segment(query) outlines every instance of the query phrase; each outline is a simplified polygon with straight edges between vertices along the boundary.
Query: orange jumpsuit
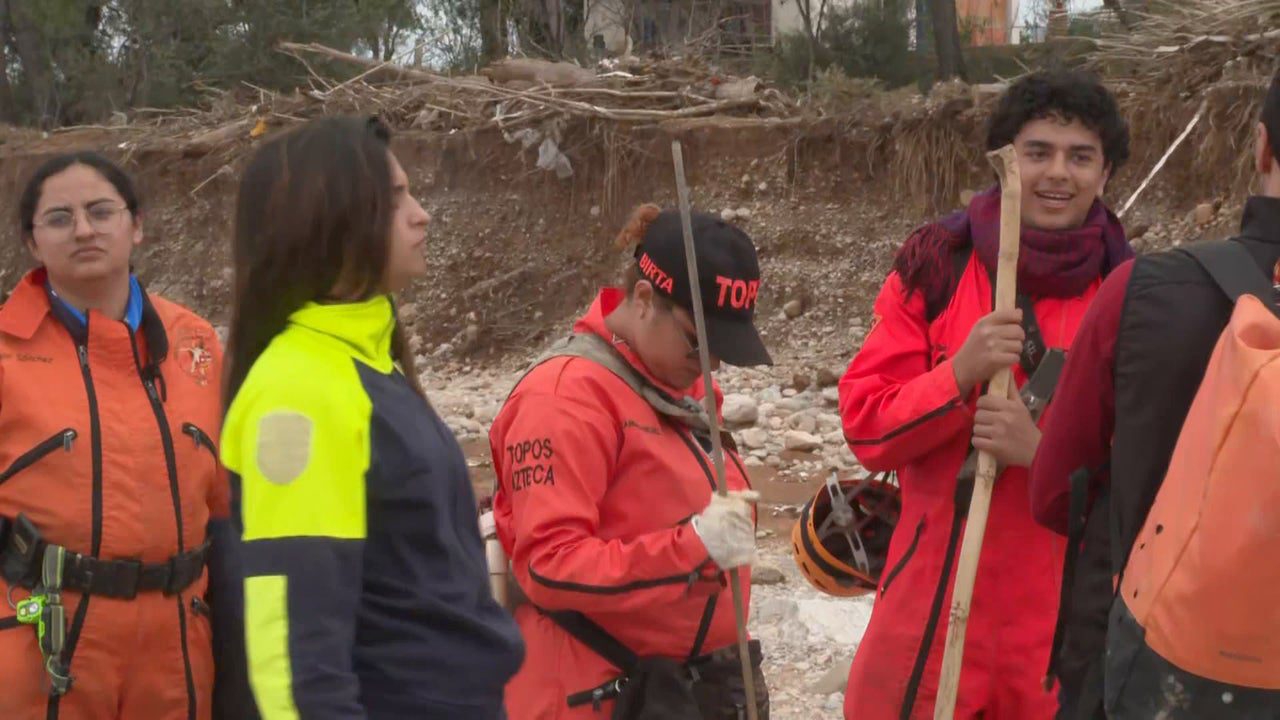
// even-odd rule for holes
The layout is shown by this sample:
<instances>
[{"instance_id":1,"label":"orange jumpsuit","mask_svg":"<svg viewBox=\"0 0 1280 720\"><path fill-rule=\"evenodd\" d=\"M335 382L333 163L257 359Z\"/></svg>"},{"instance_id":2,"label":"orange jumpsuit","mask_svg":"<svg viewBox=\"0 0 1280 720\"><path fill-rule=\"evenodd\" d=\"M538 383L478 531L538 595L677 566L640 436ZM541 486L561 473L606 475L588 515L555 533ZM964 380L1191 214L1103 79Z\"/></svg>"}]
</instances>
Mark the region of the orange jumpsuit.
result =
<instances>
[{"instance_id":1,"label":"orange jumpsuit","mask_svg":"<svg viewBox=\"0 0 1280 720\"><path fill-rule=\"evenodd\" d=\"M104 560L137 560L145 564L161 563L203 545L209 520L228 516L228 490L214 447L220 424L220 352L218 339L207 322L183 308L159 298L144 298L139 330L91 311L86 325L74 327L56 312L41 269L26 276L0 311L0 517L27 516L46 541ZM15 623L10 605L0 605L0 719L19 720L61 717L78 720L209 718L213 670L205 573L201 571L192 584L174 595L161 590L140 592L132 599L64 592L68 634L64 656L74 681L66 695L51 697L34 627ZM0 578L0 595L16 602L29 592ZM155 378L148 370L162 355Z\"/></svg>"},{"instance_id":2,"label":"orange jumpsuit","mask_svg":"<svg viewBox=\"0 0 1280 720\"><path fill-rule=\"evenodd\" d=\"M539 365L518 384L492 425L489 441L498 479L494 508L498 535L510 559L518 585L530 600L514 612L527 645L526 661L507 687L506 706L511 720L569 720L609 717L614 702L568 708L567 697L617 678L619 671L538 611L578 610L638 655L686 660L691 653L709 653L734 645L737 638L732 595L688 520L708 505L716 478L711 458L687 430L662 419L648 403L608 369L585 358L558 357ZM574 330L613 340L603 320L623 300L620 290L604 290ZM613 344L650 381L673 396L701 397L702 379L684 391L667 387L648 374L639 359L624 343ZM736 453L725 447L728 489L748 489L748 477ZM749 607L750 571L744 566L739 574L745 607ZM711 616L700 650L697 639L706 612Z\"/></svg>"}]
</instances>

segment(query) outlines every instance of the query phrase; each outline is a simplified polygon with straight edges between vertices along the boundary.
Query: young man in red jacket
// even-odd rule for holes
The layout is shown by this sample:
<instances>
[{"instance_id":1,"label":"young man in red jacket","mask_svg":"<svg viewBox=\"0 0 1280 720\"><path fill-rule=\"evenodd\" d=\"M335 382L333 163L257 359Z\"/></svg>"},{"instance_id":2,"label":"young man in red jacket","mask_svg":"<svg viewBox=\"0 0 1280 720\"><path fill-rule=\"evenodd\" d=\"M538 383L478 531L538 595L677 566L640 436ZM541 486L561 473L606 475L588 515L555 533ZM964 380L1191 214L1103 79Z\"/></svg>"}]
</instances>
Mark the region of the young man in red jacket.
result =
<instances>
[{"instance_id":1,"label":"young man in red jacket","mask_svg":"<svg viewBox=\"0 0 1280 720\"><path fill-rule=\"evenodd\" d=\"M993 312L993 281L999 242L1000 191L997 186L977 195L965 209L915 231L904 244L874 306L875 322L840 383L840 408L848 444L868 471L895 471L902 490L902 512L890 546L871 621L853 663L846 694L845 718L863 720L933 717L956 562L972 483L959 478L967 456L974 450L992 452L1004 468L996 484L972 601L955 718L995 720L1051 719L1058 703L1042 684L1054 632L1064 547L1062 538L1036 524L1029 510L1027 473L1041 434L1022 400L981 398L983 386L1000 368L1011 366L1020 388L1049 348L1067 348L1104 276L1133 254L1117 219L1099 199L1107 181L1128 156L1128 130L1110 93L1091 76L1067 72L1033 74L1013 85L999 103L989 127L988 150L1013 143L1018 153L1022 180L1022 231L1017 283L1020 310Z\"/></svg>"}]
</instances>

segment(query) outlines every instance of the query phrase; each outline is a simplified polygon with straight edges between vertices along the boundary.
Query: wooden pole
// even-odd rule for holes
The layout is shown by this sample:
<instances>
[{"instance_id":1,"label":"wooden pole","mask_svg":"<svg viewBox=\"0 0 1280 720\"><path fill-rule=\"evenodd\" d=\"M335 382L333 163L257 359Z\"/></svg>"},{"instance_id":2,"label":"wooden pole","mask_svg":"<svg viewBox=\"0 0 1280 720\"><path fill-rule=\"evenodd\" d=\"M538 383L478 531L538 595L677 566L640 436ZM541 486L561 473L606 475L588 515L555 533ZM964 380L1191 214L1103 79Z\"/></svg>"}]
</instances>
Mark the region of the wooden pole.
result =
<instances>
[{"instance_id":1,"label":"wooden pole","mask_svg":"<svg viewBox=\"0 0 1280 720\"><path fill-rule=\"evenodd\" d=\"M712 378L704 312L692 232L690 203L683 162L682 147L679 140L673 140L672 149L687 268L690 279L692 300L704 390L703 402L711 435L713 463L715 467L717 493L722 496L727 495L724 457ZM739 651L746 697L746 712L749 720L757 720L756 695L746 630L746 620L739 572L736 567L729 570L731 592L734 605Z\"/></svg>"},{"instance_id":2,"label":"wooden pole","mask_svg":"<svg viewBox=\"0 0 1280 720\"><path fill-rule=\"evenodd\" d=\"M958 563L939 687L934 714L934 720L952 720L958 691L965 636L975 578L985 532L993 488L998 471L996 457L982 451L978 457L975 481ZM995 310L1012 309L1016 303L1016 279L1021 227L1021 182L1016 152L1011 144L986 155L999 175L1001 190L1000 236L995 295ZM1011 368L1003 368L990 380L987 395L1009 398L1013 381Z\"/></svg>"}]
</instances>

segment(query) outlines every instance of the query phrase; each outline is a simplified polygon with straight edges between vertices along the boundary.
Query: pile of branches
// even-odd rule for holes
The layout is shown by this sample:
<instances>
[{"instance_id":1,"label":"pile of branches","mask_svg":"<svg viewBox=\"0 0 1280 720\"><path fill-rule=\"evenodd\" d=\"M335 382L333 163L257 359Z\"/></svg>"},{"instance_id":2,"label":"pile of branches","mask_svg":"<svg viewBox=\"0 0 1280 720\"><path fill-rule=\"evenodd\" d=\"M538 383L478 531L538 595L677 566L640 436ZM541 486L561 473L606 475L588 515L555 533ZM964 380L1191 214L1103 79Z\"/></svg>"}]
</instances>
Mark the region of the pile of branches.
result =
<instances>
[{"instance_id":1,"label":"pile of branches","mask_svg":"<svg viewBox=\"0 0 1280 720\"><path fill-rule=\"evenodd\" d=\"M1166 178L1190 194L1243 192L1249 183L1251 135L1261 104L1280 57L1280 0L1158 0L1127 31L1102 38L1089 62L1117 91L1131 126L1137 164L1146 168L1155 164L1174 145L1182 141L1180 152L1194 155L1176 165L1184 169L1183 176ZM1229 176L1220 169L1233 168Z\"/></svg>"},{"instance_id":2,"label":"pile of branches","mask_svg":"<svg viewBox=\"0 0 1280 720\"><path fill-rule=\"evenodd\" d=\"M1280 45L1280 0L1160 0L1128 30L1101 39L1090 64L1104 72L1112 81L1154 91L1165 90L1176 92L1188 97L1197 96L1223 82L1252 81L1272 77Z\"/></svg>"},{"instance_id":3,"label":"pile of branches","mask_svg":"<svg viewBox=\"0 0 1280 720\"><path fill-rule=\"evenodd\" d=\"M140 110L109 125L65 128L58 132L117 130L123 135L120 147L128 151L178 146L187 157L214 153L230 155L267 131L324 115L344 113L378 114L396 128L444 132L498 128L510 137L525 128L543 128L548 122L584 118L633 125L656 124L672 120L718 116L780 118L798 117L800 109L792 99L754 77L740 78L720 73L697 58L606 61L594 70L569 63L523 58L501 60L470 76L452 76L351 55L322 45L283 42L278 48L311 69L318 59L332 66L350 64L357 74L342 81L312 70L309 86L282 94L248 84L233 90L206 89L212 98L207 108L176 111Z\"/></svg>"}]
</instances>

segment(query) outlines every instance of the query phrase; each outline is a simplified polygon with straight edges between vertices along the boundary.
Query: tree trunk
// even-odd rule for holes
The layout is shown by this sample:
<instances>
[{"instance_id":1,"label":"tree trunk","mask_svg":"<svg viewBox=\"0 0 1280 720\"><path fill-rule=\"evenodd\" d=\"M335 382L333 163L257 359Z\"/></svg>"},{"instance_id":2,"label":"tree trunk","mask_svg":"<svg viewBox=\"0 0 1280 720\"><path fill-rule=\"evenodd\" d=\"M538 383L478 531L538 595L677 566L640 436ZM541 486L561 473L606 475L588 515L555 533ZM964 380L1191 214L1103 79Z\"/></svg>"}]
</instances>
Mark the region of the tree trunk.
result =
<instances>
[{"instance_id":1,"label":"tree trunk","mask_svg":"<svg viewBox=\"0 0 1280 720\"><path fill-rule=\"evenodd\" d=\"M505 57L507 53L507 47L505 27L505 19L502 12L502 0L479 0L479 15L482 57L485 64Z\"/></svg>"},{"instance_id":2,"label":"tree trunk","mask_svg":"<svg viewBox=\"0 0 1280 720\"><path fill-rule=\"evenodd\" d=\"M8 75L10 60L8 53L8 47L11 36L9 20L8 0L0 0L0 122L13 124L17 122L18 113Z\"/></svg>"},{"instance_id":3,"label":"tree trunk","mask_svg":"<svg viewBox=\"0 0 1280 720\"><path fill-rule=\"evenodd\" d=\"M926 0L915 0L915 8L916 12L915 19L916 44L915 48L917 53L923 54L926 47L926 38L928 34L928 26L929 18Z\"/></svg>"},{"instance_id":4,"label":"tree trunk","mask_svg":"<svg viewBox=\"0 0 1280 720\"><path fill-rule=\"evenodd\" d=\"M52 127L57 119L51 62L39 29L29 13L25 2L10 3L9 12L10 25L19 59L22 66L25 83L30 87L36 119L40 126L46 128Z\"/></svg>"},{"instance_id":5,"label":"tree trunk","mask_svg":"<svg viewBox=\"0 0 1280 720\"><path fill-rule=\"evenodd\" d=\"M967 77L961 46L955 0L929 0L933 26L938 67L937 80L944 81L955 77L965 81Z\"/></svg>"}]
</instances>

